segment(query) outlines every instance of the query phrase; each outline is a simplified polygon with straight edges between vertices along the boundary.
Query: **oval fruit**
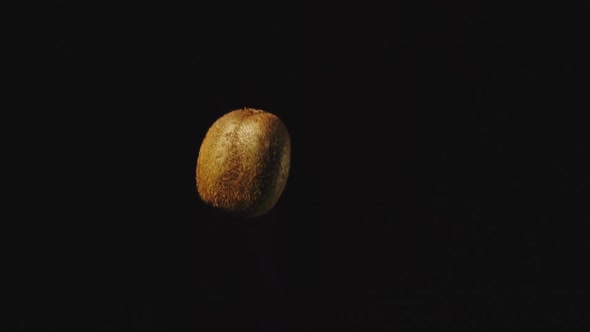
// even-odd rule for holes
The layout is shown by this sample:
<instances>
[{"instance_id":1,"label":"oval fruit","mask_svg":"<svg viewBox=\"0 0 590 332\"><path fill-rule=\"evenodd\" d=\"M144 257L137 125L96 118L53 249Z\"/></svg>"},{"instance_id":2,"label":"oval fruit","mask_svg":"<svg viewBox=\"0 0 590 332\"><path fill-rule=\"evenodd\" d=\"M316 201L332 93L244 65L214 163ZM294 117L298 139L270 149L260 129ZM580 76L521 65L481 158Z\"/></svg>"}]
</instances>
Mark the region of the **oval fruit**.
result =
<instances>
[{"instance_id":1,"label":"oval fruit","mask_svg":"<svg viewBox=\"0 0 590 332\"><path fill-rule=\"evenodd\" d=\"M245 108L229 112L217 119L208 130L199 150L196 169L196 177L197 191L204 202L231 214L251 217L263 215L275 206L285 187L289 173L291 148L289 134L283 122L274 114L259 109Z\"/></svg>"}]
</instances>

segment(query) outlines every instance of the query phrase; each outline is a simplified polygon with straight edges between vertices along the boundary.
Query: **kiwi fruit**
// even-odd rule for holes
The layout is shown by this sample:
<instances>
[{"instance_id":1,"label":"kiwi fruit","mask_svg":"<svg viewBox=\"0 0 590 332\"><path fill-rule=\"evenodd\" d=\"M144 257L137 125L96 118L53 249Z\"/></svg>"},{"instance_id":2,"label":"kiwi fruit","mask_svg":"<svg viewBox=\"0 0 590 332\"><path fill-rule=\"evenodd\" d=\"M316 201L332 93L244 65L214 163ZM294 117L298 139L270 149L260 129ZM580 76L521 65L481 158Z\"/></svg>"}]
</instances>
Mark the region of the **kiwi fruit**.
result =
<instances>
[{"instance_id":1,"label":"kiwi fruit","mask_svg":"<svg viewBox=\"0 0 590 332\"><path fill-rule=\"evenodd\" d=\"M234 216L253 217L264 215L274 207L285 188L289 174L291 153L290 138L286 125L275 115L261 109L245 108L231 111L223 115L214 122L208 130L201 144L196 164L196 185L200 198L207 204Z\"/></svg>"}]
</instances>

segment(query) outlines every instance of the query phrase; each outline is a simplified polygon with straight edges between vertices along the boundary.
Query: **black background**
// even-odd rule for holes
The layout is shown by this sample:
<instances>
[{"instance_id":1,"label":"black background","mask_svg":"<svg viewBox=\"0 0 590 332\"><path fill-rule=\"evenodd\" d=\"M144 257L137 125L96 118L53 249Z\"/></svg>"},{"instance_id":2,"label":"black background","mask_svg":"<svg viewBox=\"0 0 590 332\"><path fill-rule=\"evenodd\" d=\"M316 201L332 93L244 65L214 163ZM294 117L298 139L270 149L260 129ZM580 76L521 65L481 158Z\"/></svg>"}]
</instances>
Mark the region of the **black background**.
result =
<instances>
[{"instance_id":1,"label":"black background","mask_svg":"<svg viewBox=\"0 0 590 332\"><path fill-rule=\"evenodd\" d=\"M543 326L554 329L588 324L586 254L590 245L588 223L588 149L585 114L588 110L587 3L574 6L475 4L439 1L407 2L379 6L288 4L95 3L47 1L42 4L2 0L0 9L2 35L3 119L6 213L2 223L2 301L2 331L286 331L501 330ZM242 107L261 108L279 115L291 133L293 154L289 182L277 206L265 216L250 220L232 219L204 205L198 198L194 180L197 152L208 127L225 112Z\"/></svg>"}]
</instances>

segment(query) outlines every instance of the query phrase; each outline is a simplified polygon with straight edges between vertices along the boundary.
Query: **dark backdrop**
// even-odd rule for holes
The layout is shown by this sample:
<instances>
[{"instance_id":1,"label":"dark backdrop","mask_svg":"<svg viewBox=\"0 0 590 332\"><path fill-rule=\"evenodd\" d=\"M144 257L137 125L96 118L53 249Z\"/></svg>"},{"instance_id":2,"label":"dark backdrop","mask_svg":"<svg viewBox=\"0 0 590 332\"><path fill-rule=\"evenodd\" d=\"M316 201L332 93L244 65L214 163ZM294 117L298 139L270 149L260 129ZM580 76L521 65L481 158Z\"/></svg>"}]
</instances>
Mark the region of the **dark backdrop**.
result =
<instances>
[{"instance_id":1,"label":"dark backdrop","mask_svg":"<svg viewBox=\"0 0 590 332\"><path fill-rule=\"evenodd\" d=\"M409 328L428 330L510 330L543 325L555 329L588 323L586 255L589 245L587 200L589 182L586 131L588 53L585 49L588 5L572 6L476 4L429 1L418 4L363 5L257 4L121 3L111 5L49 0L41 4L2 0L0 7L2 36L3 114L6 214L2 221L3 267L3 331L291 331L390 331ZM265 216L250 220L231 218L202 204L196 192L194 176L198 149L208 127L223 113L242 107L262 108L283 119L292 138L292 167L286 190L275 208Z\"/></svg>"}]
</instances>

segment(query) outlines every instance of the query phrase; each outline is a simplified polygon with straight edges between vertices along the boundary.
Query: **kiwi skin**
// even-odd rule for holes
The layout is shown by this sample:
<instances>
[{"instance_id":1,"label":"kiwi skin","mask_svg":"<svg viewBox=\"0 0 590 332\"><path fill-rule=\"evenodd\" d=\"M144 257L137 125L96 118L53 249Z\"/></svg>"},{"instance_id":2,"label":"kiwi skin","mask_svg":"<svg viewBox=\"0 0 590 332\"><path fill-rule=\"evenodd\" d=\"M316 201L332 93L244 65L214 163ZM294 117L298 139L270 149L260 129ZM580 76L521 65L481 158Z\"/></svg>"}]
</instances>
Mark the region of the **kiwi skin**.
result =
<instances>
[{"instance_id":1,"label":"kiwi skin","mask_svg":"<svg viewBox=\"0 0 590 332\"><path fill-rule=\"evenodd\" d=\"M197 191L204 202L235 216L252 217L264 215L275 206L285 187L289 173L291 153L290 136L284 123L275 115L267 111L250 108L244 108L228 112L215 121L208 130L199 150L196 169L196 177Z\"/></svg>"}]
</instances>

